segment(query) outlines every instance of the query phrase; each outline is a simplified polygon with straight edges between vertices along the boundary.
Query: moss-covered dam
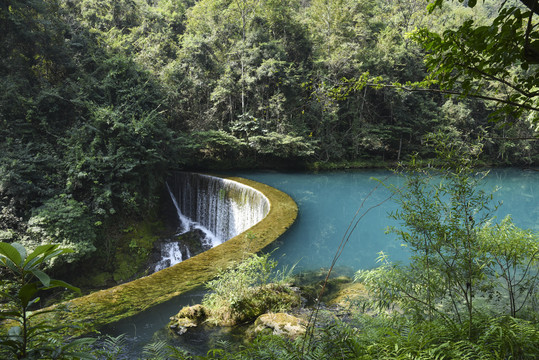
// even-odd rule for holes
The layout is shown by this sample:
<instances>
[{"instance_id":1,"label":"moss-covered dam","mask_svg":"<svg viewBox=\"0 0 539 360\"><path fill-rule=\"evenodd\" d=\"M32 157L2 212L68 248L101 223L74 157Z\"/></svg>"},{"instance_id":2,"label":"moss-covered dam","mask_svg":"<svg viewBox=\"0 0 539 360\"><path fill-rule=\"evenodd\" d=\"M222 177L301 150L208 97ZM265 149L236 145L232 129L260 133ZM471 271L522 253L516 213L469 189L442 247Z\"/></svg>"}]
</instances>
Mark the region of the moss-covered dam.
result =
<instances>
[{"instance_id":1,"label":"moss-covered dam","mask_svg":"<svg viewBox=\"0 0 539 360\"><path fill-rule=\"evenodd\" d=\"M217 270L225 268L244 257L246 253L255 253L263 249L274 241L292 225L296 218L298 209L296 204L290 196L270 186L242 178L234 177L223 178L244 185L264 195L269 205L269 212L266 208L267 214L262 220L218 246L212 248L205 252L148 276L104 290L71 300L57 306L64 307L66 311L49 313L49 316L62 317L51 321L60 321L65 324L77 323L82 326L81 332L87 332L102 326L139 313L204 284L216 275ZM217 191L217 196L222 198L226 196L234 198L238 201L249 201L250 196L239 197L231 191L228 196L223 188L213 187L213 191Z\"/></svg>"}]
</instances>

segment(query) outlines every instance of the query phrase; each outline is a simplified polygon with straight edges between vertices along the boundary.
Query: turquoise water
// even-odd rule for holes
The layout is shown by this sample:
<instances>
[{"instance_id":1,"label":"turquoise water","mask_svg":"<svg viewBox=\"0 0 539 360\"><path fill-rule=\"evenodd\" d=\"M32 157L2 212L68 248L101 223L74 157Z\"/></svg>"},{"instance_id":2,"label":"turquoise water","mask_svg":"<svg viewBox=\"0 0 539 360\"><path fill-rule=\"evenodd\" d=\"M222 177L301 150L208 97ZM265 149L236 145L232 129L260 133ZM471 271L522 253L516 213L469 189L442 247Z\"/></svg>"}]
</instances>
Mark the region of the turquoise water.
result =
<instances>
[{"instance_id":1,"label":"turquoise water","mask_svg":"<svg viewBox=\"0 0 539 360\"><path fill-rule=\"evenodd\" d=\"M296 270L310 270L329 267L338 248L350 224L355 224L354 215L362 216L344 248L336 266L354 269L374 267L378 252L383 251L389 254L396 261L406 261L407 255L391 234L385 234L387 227L396 223L387 218L387 213L397 209L396 205L388 199L390 193L374 179L384 179L391 173L384 171L354 171L356 172L304 173L249 172L235 174L237 175L270 185L290 195L298 205L299 211L296 223L277 241L274 256L282 265L292 265L297 263ZM387 178L391 181L396 182L396 178Z\"/></svg>"},{"instance_id":2,"label":"turquoise water","mask_svg":"<svg viewBox=\"0 0 539 360\"><path fill-rule=\"evenodd\" d=\"M358 223L338 261L337 266L348 267L354 270L371 268L376 265L377 254L382 251L389 255L393 261L406 261L407 255L394 234L386 234L387 226L398 226L398 223L388 217L388 213L396 210L397 206L392 199L378 206L389 197L389 191L382 186L372 191L379 183L376 179L382 180L386 183L400 184L402 180L386 171L378 170L367 170L363 171L344 171L314 174L310 173L244 172L234 174L270 185L289 194L298 203L299 211L298 220L288 232L283 235L276 244L275 257L280 263L289 265L297 262L298 270L308 270L329 267L341 241L356 212L365 215ZM499 169L491 171L483 186L484 190L494 193L493 206L499 202L504 202L495 213L499 219L511 214L516 224L521 227L539 230L539 171L525 171L514 169Z\"/></svg>"},{"instance_id":3,"label":"turquoise water","mask_svg":"<svg viewBox=\"0 0 539 360\"><path fill-rule=\"evenodd\" d=\"M374 267L378 251L384 251L395 261L406 261L407 255L394 235L385 233L388 226L397 224L387 217L388 212L398 209L394 202L388 201L377 207L376 206L388 198L389 193L383 186L373 191L377 184L376 178L399 185L399 179L394 177L385 178L391 173L381 170L345 171L315 174L309 173L251 172L236 172L232 174L268 184L289 194L299 205L299 215L295 224L277 242L274 256L282 266L298 263L297 271L328 268L349 225L358 209L360 215L373 206L358 223L337 264L337 272L350 274L356 270ZM203 354L219 340L233 340L235 333L219 329L201 329L187 336L175 337L168 334L166 327L169 317L177 313L183 305L199 302L204 294L202 289L181 296L137 316L123 320L104 329L103 333L112 335L127 334L130 346L129 353L124 357L128 359L136 358L144 345L163 339L172 345L184 348L195 354ZM511 213L515 223L522 228L529 228L539 231L539 171L525 171L514 169L492 170L484 185L485 191L495 191L494 202L503 202L496 213L499 219Z\"/></svg>"}]
</instances>

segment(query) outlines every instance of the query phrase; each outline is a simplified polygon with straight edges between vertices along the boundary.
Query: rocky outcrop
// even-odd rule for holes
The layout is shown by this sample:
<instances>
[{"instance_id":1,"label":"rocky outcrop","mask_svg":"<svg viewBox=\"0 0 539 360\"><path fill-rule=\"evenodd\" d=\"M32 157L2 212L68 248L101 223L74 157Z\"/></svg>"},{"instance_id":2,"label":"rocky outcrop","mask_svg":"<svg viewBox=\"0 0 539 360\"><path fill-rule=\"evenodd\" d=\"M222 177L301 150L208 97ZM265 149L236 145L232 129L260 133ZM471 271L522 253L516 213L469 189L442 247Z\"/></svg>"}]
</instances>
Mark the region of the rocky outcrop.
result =
<instances>
[{"instance_id":1,"label":"rocky outcrop","mask_svg":"<svg viewBox=\"0 0 539 360\"><path fill-rule=\"evenodd\" d=\"M300 295L286 285L267 284L249 290L246 295L239 298L233 304L227 303L217 307L209 307L199 304L192 306L183 307L175 316L170 318L169 328L176 334L181 335L185 333L188 329L205 323L212 326L229 327L254 322L259 316L269 312L300 307Z\"/></svg>"},{"instance_id":2,"label":"rocky outcrop","mask_svg":"<svg viewBox=\"0 0 539 360\"><path fill-rule=\"evenodd\" d=\"M301 335L305 334L307 321L286 313L278 312L280 313L267 313L262 315L257 318L251 330L252 334L256 335L262 332L267 331L275 335L283 336L292 339L294 339Z\"/></svg>"},{"instance_id":3,"label":"rocky outcrop","mask_svg":"<svg viewBox=\"0 0 539 360\"><path fill-rule=\"evenodd\" d=\"M170 318L169 329L177 335L183 335L190 328L196 327L204 322L207 318L208 310L202 305L198 304L191 306L183 307L176 315Z\"/></svg>"}]
</instances>

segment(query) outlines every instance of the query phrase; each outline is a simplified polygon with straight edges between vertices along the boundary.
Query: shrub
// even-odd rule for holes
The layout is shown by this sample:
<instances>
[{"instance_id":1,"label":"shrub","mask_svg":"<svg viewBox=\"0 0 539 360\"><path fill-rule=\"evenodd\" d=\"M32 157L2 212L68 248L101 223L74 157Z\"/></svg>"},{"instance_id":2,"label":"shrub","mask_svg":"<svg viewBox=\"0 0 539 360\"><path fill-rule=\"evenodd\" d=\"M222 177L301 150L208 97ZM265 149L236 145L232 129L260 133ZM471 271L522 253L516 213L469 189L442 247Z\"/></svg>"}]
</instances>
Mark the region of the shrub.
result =
<instances>
[{"instance_id":1,"label":"shrub","mask_svg":"<svg viewBox=\"0 0 539 360\"><path fill-rule=\"evenodd\" d=\"M220 272L215 280L210 281L207 285L211 292L206 294L202 302L210 314L209 321L217 324L232 325L253 320L260 315L268 311L281 311L299 305L299 296L293 292L287 283L291 271L275 271L278 262L269 258L270 254L263 255L252 255L240 263Z\"/></svg>"}]
</instances>

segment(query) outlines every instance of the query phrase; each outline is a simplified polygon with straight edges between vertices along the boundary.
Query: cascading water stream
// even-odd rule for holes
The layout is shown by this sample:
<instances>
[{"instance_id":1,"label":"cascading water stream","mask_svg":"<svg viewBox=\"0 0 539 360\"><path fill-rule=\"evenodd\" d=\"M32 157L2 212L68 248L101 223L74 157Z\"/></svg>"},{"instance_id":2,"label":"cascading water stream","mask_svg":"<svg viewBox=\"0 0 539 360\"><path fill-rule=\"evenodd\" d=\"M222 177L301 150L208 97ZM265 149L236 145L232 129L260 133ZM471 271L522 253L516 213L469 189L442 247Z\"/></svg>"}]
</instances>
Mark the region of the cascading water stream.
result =
<instances>
[{"instance_id":1,"label":"cascading water stream","mask_svg":"<svg viewBox=\"0 0 539 360\"><path fill-rule=\"evenodd\" d=\"M172 266L182 261L182 255L181 251L177 242L171 242L162 244L161 252L162 258L155 266L155 272L159 271L167 267Z\"/></svg>"},{"instance_id":2,"label":"cascading water stream","mask_svg":"<svg viewBox=\"0 0 539 360\"><path fill-rule=\"evenodd\" d=\"M190 230L191 225L191 221L188 218L183 215L181 211L177 201L172 192L168 183L167 181L166 184L166 188L176 210L177 216L180 223L179 224L179 231L176 235L180 235Z\"/></svg>"},{"instance_id":3,"label":"cascading water stream","mask_svg":"<svg viewBox=\"0 0 539 360\"><path fill-rule=\"evenodd\" d=\"M176 211L179 222L178 230L175 237L194 231L200 234L200 244L203 249L214 247L244 231L264 218L269 211L269 202L266 197L259 192L247 186L228 180L206 175L191 173L176 173L173 178L172 189L167 181L166 187ZM171 241L163 244L161 250L161 261L155 265L155 272L171 266L191 257L191 252L188 246L182 246L176 241Z\"/></svg>"},{"instance_id":4,"label":"cascading water stream","mask_svg":"<svg viewBox=\"0 0 539 360\"><path fill-rule=\"evenodd\" d=\"M165 184L176 211L177 216L179 221L179 225L175 237L186 233L195 229L200 230L203 235L200 240L203 247L207 248L217 246L223 242L218 238L207 228L183 215L176 199L172 192L168 183ZM188 247L185 247L185 254L183 255L178 242L167 242L162 244L161 253L162 258L156 265L154 271L155 272L174 265L182 261L185 256L185 259L192 257Z\"/></svg>"}]
</instances>

